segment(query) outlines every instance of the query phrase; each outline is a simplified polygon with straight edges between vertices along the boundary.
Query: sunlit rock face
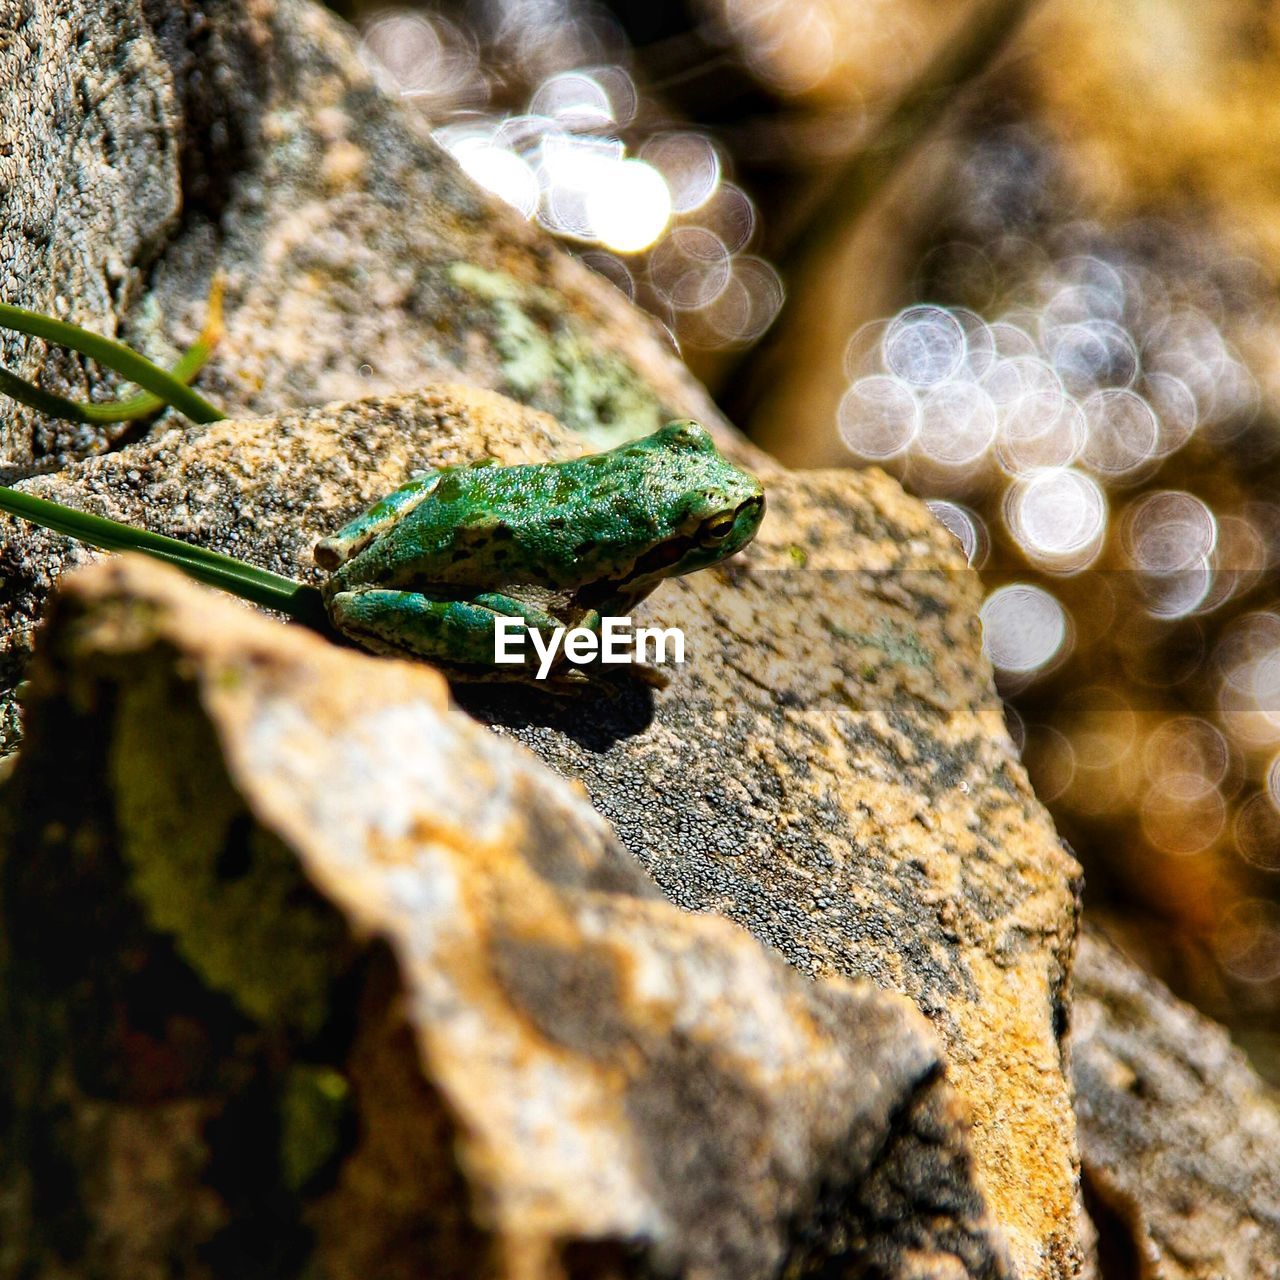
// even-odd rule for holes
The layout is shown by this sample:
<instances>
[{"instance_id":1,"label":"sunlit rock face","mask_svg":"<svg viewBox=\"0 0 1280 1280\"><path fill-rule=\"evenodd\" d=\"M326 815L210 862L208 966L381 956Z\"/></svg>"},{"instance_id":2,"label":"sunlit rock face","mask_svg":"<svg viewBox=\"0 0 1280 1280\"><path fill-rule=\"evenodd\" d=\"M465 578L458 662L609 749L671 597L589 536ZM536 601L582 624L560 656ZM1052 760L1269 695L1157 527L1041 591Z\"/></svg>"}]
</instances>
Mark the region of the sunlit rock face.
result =
<instances>
[{"instance_id":1,"label":"sunlit rock face","mask_svg":"<svg viewBox=\"0 0 1280 1280\"><path fill-rule=\"evenodd\" d=\"M1206 7L1161 0L1140 29L1124 5L1041 8L1017 35L1017 55L974 94L975 109L910 164L881 203L829 241L785 315L782 351L750 395L728 387L761 438L790 458L884 465L924 498L988 576L987 645L1035 780L1081 848L1100 848L1098 886L1113 875L1181 940L1196 994L1218 1012L1279 1006L1271 837L1280 820L1271 774L1280 749L1264 634L1277 615L1264 584L1280 543L1272 464L1276 371L1274 163L1277 25L1228 0ZM732 155L690 123L650 136L643 77L629 74L623 33L558 4L515 14L498 41L529 86L524 97L498 105L480 73L493 32L467 35L445 24L421 38L418 70L392 49L407 94L426 105L440 137L477 174L661 319L689 351L752 341L782 291L752 252L769 253L771 227L733 182ZM711 0L704 6L750 76L784 101L826 111L811 128L743 129L732 145L740 159L803 153L797 188L821 154L833 169L875 133L876 123L973 14L973 7L795 5ZM617 202L651 238L593 227L592 190L626 191L625 164L650 164L667 188ZM1229 755L1225 769L1204 785L1170 781L1155 762L1179 733L1188 749L1216 734ZM380 17L364 31L370 50L387 41ZM555 36L527 18L556 12Z\"/></svg>"},{"instance_id":2,"label":"sunlit rock face","mask_svg":"<svg viewBox=\"0 0 1280 1280\"><path fill-rule=\"evenodd\" d=\"M1271 775L1280 747L1271 679L1278 535L1276 410L1280 406L1276 156L1280 124L1273 91L1280 60L1280 25L1246 3L1155 0L1137 25L1127 4L1036 6L1000 61L864 205L835 210L803 277L788 272L789 304L770 337L779 352L750 398L749 430L793 465L881 465L926 499L986 576L989 649L1035 784L1086 863L1098 907L1113 907L1146 960L1217 1017L1226 1017L1279 1079L1280 937L1273 854L1262 850L1280 824ZM861 93L868 117L843 136L874 137L883 101L901 101L919 82L919 50L951 48L945 17L902 4L875 34L848 33L841 76L796 91L808 101ZM741 40L756 39L776 75L834 20L833 7L816 0L794 8L790 35L769 3L722 4ZM1163 769L1172 739L1190 756L1217 742L1226 761L1174 777ZM897 55L871 70L854 64L881 41L896 41Z\"/></svg>"},{"instance_id":3,"label":"sunlit rock face","mask_svg":"<svg viewBox=\"0 0 1280 1280\"><path fill-rule=\"evenodd\" d=\"M1280 1269L1280 1234L1272 1226L1280 1217L1280 1113L1275 1096L1220 1027L1177 1000L1099 934L1086 928L1078 957L1072 1058L1086 1185L1112 1259L1149 1267L1156 1276L1214 1275L1246 1278ZM1186 1213L1186 1195L1192 1186L1197 1211Z\"/></svg>"},{"instance_id":4,"label":"sunlit rock face","mask_svg":"<svg viewBox=\"0 0 1280 1280\"><path fill-rule=\"evenodd\" d=\"M535 751L556 772L583 785L626 849L677 905L729 917L811 977L865 978L911 998L940 1034L957 1103L970 1111L972 1174L1022 1276L1067 1280L1081 1264L1073 1125L1063 1063L1079 874L1017 764L980 641L978 579L932 514L880 471L788 473L764 468L768 512L754 543L723 566L666 583L636 614L638 623L683 629L688 655L667 690L619 689L617 697L565 701L498 685L455 690L469 712ZM584 445L552 420L494 394L440 386L414 396L377 398L269 419L237 420L167 432L25 486L34 493L193 540L292 575L314 579L314 543L416 470L489 459L508 464L578 454ZM78 557L66 540L10 524L2 543L11 600L0 615L5 662L16 675L55 576ZM335 770L334 805L357 776L386 798L388 821L400 822L415 786L385 783L363 771ZM184 495L204 494L196 525ZM875 1194L894 1199L889 1177Z\"/></svg>"},{"instance_id":5,"label":"sunlit rock face","mask_svg":"<svg viewBox=\"0 0 1280 1280\"><path fill-rule=\"evenodd\" d=\"M556 249L552 234L491 196L432 137L432 118L361 59L360 37L320 7L297 3L226 6L217 38L204 43L203 18L172 12L153 22L130 0L79 24L57 0L46 0L0 50L0 83L23 88L0 96L0 134L20 140L12 155L0 157L0 271L5 302L52 313L121 339L168 365L200 328L214 271L225 278L226 332L201 380L202 391L230 413L264 413L416 388L435 377L494 387L548 411L602 445L650 432L672 417L694 416L720 432L724 420L661 334L604 279ZM670 188L649 160L626 155L603 183L588 162L590 203L613 239L630 246L665 227L663 200L696 199L697 178ZM0 468L8 479L51 468L109 445L123 428L62 423L19 408L0 417ZM4 366L73 398L110 398L118 383L88 362L45 353L44 343L5 334ZM716 179L699 208L726 213L713 271L728 272L745 208ZM75 107L78 63L91 63L102 80L99 108L81 121ZM463 75L475 65L442 35L434 74ZM578 175L579 134L566 124L547 144ZM519 173L515 151L471 161L492 186L496 164ZM725 305L741 307L748 295L725 275ZM460 265L479 272L487 286L471 287L457 276ZM426 25L420 20L401 51L411 57ZM75 163L49 162L64 152L74 138ZM689 272L675 264L672 287Z\"/></svg>"},{"instance_id":6,"label":"sunlit rock face","mask_svg":"<svg viewBox=\"0 0 1280 1280\"><path fill-rule=\"evenodd\" d=\"M0 1161L6 1268L38 1271L85 1265L101 1276L239 1276L270 1258L273 1275L526 1280L671 1276L747 1280L865 1270L903 1280L922 1274L1013 1280L1016 1274L974 1161L965 1107L946 1081L940 1043L911 1002L864 981L809 980L733 923L668 902L577 788L451 706L442 677L422 665L366 657L265 619L144 560L116 559L67 582L33 673L30 743L4 797L9 844L0 865L0 1022L6 1043Z\"/></svg>"}]
</instances>

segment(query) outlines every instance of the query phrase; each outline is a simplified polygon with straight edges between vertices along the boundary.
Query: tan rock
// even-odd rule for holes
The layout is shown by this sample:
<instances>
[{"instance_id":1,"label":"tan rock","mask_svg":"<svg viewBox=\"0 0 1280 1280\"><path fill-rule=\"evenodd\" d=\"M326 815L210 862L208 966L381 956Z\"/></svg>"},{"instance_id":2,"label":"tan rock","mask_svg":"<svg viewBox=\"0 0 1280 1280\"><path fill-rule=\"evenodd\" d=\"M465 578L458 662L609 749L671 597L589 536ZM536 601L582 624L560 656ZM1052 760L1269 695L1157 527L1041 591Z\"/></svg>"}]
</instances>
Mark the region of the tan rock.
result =
<instances>
[{"instance_id":1,"label":"tan rock","mask_svg":"<svg viewBox=\"0 0 1280 1280\"><path fill-rule=\"evenodd\" d=\"M1151 1280L1246 1280L1280 1273L1280 1097L1255 1074L1223 1029L1173 997L1095 931L1082 936L1076 975L1076 1002L1071 1042L1082 1157L1105 1249L1117 1267Z\"/></svg>"},{"instance_id":2,"label":"tan rock","mask_svg":"<svg viewBox=\"0 0 1280 1280\"><path fill-rule=\"evenodd\" d=\"M756 544L727 565L665 586L638 614L646 623L684 628L690 663L657 700L556 713L505 692L461 691L465 707L511 732L564 774L584 780L597 806L674 901L735 918L809 974L864 975L911 996L943 1033L956 1086L973 1109L975 1150L996 1211L1024 1276L1070 1275L1078 1265L1071 1102L1061 1074L1079 874L1015 760L979 643L979 581L925 509L879 471L788 473L767 485L769 511Z\"/></svg>"},{"instance_id":3,"label":"tan rock","mask_svg":"<svg viewBox=\"0 0 1280 1280\"><path fill-rule=\"evenodd\" d=\"M689 660L663 694L635 688L617 700L560 703L503 686L462 692L468 710L523 740L563 775L584 781L596 806L674 902L728 915L811 975L865 976L912 997L945 1039L957 1088L972 1111L978 1170L1023 1276L1068 1277L1078 1267L1073 1126L1059 1040L1065 1026L1077 874L1013 756L978 639L978 581L926 509L878 472L771 473L765 478L770 508L758 542L724 567L665 585L636 617L685 629ZM439 389L416 396L174 432L26 485L35 492L204 543L290 574L304 573L312 542L417 467L489 456L508 463L581 448L549 421L491 395ZM0 641L15 672L23 630L37 615L63 540L6 525L0 561L11 602L0 616Z\"/></svg>"},{"instance_id":4,"label":"tan rock","mask_svg":"<svg viewBox=\"0 0 1280 1280\"><path fill-rule=\"evenodd\" d=\"M421 665L359 655L265 620L148 562L122 557L69 579L52 613L32 679L30 740L4 794L10 838L0 872L3 955L0 1007L6 1042L28 1048L3 1060L0 1274L57 1274L89 1264L101 1276L236 1275L267 1266L274 1275L558 1278L665 1275L734 1280L786 1274L1011 1277L999 1235L974 1182L962 1109L943 1081L938 1044L910 1003L864 982L808 982L732 923L667 903L576 788L449 706L444 681Z\"/></svg>"}]
</instances>

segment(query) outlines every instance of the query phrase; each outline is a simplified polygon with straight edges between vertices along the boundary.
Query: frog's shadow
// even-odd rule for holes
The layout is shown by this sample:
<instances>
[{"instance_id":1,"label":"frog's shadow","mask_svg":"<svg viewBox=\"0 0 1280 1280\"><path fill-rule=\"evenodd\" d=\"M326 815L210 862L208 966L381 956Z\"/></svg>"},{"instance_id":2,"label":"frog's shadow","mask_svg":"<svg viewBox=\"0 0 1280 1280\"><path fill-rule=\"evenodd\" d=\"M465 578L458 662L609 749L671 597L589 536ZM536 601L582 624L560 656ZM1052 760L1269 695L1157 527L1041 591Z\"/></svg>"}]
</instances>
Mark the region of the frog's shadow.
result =
<instances>
[{"instance_id":1,"label":"frog's shadow","mask_svg":"<svg viewBox=\"0 0 1280 1280\"><path fill-rule=\"evenodd\" d=\"M642 734L651 726L655 715L654 688L638 678L611 681L604 687L593 683L571 694L551 694L523 684L453 682L451 691L457 704L480 723L509 729L546 728L563 735L586 750L602 754L622 740Z\"/></svg>"}]
</instances>

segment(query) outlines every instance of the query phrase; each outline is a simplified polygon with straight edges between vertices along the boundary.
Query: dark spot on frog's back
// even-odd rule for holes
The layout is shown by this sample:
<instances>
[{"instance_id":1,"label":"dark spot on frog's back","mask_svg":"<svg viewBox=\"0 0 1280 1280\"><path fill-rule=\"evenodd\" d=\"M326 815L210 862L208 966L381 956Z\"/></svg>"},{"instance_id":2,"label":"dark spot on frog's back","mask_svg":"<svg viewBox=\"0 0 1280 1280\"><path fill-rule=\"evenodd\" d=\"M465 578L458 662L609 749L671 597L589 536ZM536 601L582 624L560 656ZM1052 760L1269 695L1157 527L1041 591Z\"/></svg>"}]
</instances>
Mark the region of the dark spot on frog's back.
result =
<instances>
[{"instance_id":1,"label":"dark spot on frog's back","mask_svg":"<svg viewBox=\"0 0 1280 1280\"><path fill-rule=\"evenodd\" d=\"M443 478L437 486L433 495L439 502L450 502L458 500L462 495L462 485L456 473L450 473Z\"/></svg>"}]
</instances>

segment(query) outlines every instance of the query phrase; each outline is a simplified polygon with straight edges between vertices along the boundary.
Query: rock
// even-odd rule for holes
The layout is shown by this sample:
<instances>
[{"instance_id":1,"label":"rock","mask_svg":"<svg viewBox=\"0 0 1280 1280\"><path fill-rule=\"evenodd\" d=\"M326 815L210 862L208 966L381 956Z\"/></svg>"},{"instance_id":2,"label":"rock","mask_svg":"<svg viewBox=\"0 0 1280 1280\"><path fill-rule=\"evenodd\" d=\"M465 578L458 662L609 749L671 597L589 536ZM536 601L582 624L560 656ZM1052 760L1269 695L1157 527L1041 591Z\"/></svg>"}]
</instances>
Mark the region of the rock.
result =
<instances>
[{"instance_id":1,"label":"rock","mask_svg":"<svg viewBox=\"0 0 1280 1280\"><path fill-rule=\"evenodd\" d=\"M1176 999L1094 931L1083 935L1076 970L1072 1054L1082 1158L1106 1257L1113 1259L1116 1275L1140 1275L1151 1280L1245 1280L1280 1273L1280 1098L1257 1077L1221 1028Z\"/></svg>"},{"instance_id":2,"label":"rock","mask_svg":"<svg viewBox=\"0 0 1280 1280\"><path fill-rule=\"evenodd\" d=\"M45 168L26 148L0 174L0 226L35 227L7 245L6 299L61 313L165 357L194 332L215 264L228 278L228 334L201 386L235 413L272 416L160 431L129 443L17 413L0 424L0 461L22 475L110 445L116 450L23 485L37 493L211 546L295 576L311 576L310 545L416 467L489 455L505 462L560 455L693 413L766 479L773 508L758 544L741 560L665 588L640 616L685 627L691 659L665 694L628 690L615 703L566 706L508 692L467 694L469 709L578 780L671 899L736 919L808 975L865 976L910 995L942 1035L959 1099L910 1106L872 1196L876 1248L897 1249L890 1210L961 1108L972 1112L974 1178L1025 1280L1077 1273L1075 1147L1060 1041L1065 1027L1078 876L1015 762L977 638L977 581L927 511L879 473L786 475L731 433L650 324L518 217L474 189L426 135L422 121L375 90L341 24L300 0L215 0L197 10L117 0L101 19L48 0L0 0L0 28L18 33L0 49L0 84L34 84L30 102L0 94L0 136L35 118L45 132L72 131L74 169ZM0 525L0 688L9 692L21 677L46 595L63 570L89 553L9 520ZM961 1274L979 1274L995 1246L940 1246L944 1228L918 1235L919 1274L945 1274L937 1255L950 1251ZM72 358L47 365L48 386L72 394L106 387ZM577 434L495 396L438 384L441 377L492 387L554 414ZM2 357L30 377L43 366L42 344L8 339ZM299 1114L324 1113L324 1087L289 1091ZM181 1182L190 1147L153 1176ZM100 110L86 114L74 91L83 84ZM135 216L127 194L144 186L147 206ZM982 1217L961 1195L956 1221ZM306 408L340 396L359 403Z\"/></svg>"},{"instance_id":3,"label":"rock","mask_svg":"<svg viewBox=\"0 0 1280 1280\"><path fill-rule=\"evenodd\" d=\"M765 477L770 509L755 545L720 568L667 584L637 613L637 622L684 628L689 660L661 695L636 687L618 697L565 703L499 686L460 692L469 711L532 747L558 772L583 782L624 843L678 905L727 914L811 976L867 977L912 997L944 1037L955 1087L972 1111L977 1172L1023 1277L1066 1277L1078 1269L1073 1124L1060 1044L1067 1020L1077 867L1060 846L1013 755L978 639L978 580L926 509L879 472L787 474L771 469ZM507 463L580 449L580 443L549 420L498 397L454 388L261 420L177 430L23 485L34 492L208 545L291 575L309 574L310 546L323 534L418 467L490 456ZM10 585L0 638L12 674L66 540L0 525L0 572Z\"/></svg>"},{"instance_id":4,"label":"rock","mask_svg":"<svg viewBox=\"0 0 1280 1280\"><path fill-rule=\"evenodd\" d=\"M0 136L17 140L0 158L0 297L121 338L168 362L196 334L215 267L227 277L227 334L200 386L231 413L270 413L456 379L505 391L602 443L649 432L674 416L698 416L728 441L723 419L643 313L500 202L475 187L431 138L420 113L379 91L358 58L353 33L323 9L300 0L215 0L198 8L113 0L104 8L57 0L0 0L0 30L15 34L0 47ZM46 469L105 446L121 432L60 423L8 406L0 419L0 467L9 477ZM10 334L0 337L0 362L64 395L107 394L110 385L78 356L49 355L43 343Z\"/></svg>"},{"instance_id":5,"label":"rock","mask_svg":"<svg viewBox=\"0 0 1280 1280\"><path fill-rule=\"evenodd\" d=\"M977 1164L1023 1276L1066 1276L1082 1265L1077 1238L1071 1109L1063 1078L1061 1039L1070 1013L1069 975L1077 908L1078 867L1063 849L1014 756L981 650L977 616L981 584L927 510L878 471L781 473L767 484L769 511L755 544L726 565L666 585L637 613L646 624L684 629L690 663L652 704L640 694L622 707L548 708L508 691L463 690L463 706L531 747L561 773L584 781L596 805L673 901L733 918L813 976L864 976L909 995L942 1032L956 1087L973 1109Z\"/></svg>"},{"instance_id":6,"label":"rock","mask_svg":"<svg viewBox=\"0 0 1280 1280\"><path fill-rule=\"evenodd\" d=\"M423 666L358 654L264 619L151 563L124 556L67 579L43 635L30 692L30 739L1 796L8 839L0 869L0 1021L5 1044L25 1047L0 1063L0 1275L207 1276L659 1277L738 1280L779 1276L1001 1277L1014 1275L973 1173L962 1109L944 1079L938 1042L910 1003L864 982L806 980L730 922L669 904L575 788L450 706L442 679Z\"/></svg>"},{"instance_id":7,"label":"rock","mask_svg":"<svg viewBox=\"0 0 1280 1280\"><path fill-rule=\"evenodd\" d=\"M0 0L0 135L6 142L0 150L0 300L83 322L113 337L115 300L124 291L136 296L141 278L179 222L182 165L175 85L136 1L124 0L77 7L54 0ZM6 401L0 419L0 465L10 472L91 449L101 437L85 427L51 421ZM44 343L0 332L0 362L29 377L44 363ZM77 360L60 353L49 356L47 386L82 395L89 383Z\"/></svg>"}]
</instances>

